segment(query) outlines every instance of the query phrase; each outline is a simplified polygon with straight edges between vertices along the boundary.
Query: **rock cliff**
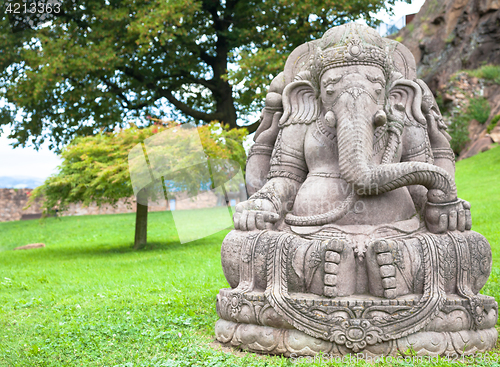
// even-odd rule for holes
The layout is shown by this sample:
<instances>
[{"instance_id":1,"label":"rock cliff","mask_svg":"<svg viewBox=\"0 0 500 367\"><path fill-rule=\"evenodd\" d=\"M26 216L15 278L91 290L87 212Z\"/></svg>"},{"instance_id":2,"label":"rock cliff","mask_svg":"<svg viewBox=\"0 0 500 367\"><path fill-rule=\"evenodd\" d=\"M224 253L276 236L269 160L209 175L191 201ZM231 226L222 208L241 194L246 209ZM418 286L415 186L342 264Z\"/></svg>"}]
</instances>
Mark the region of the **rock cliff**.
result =
<instances>
[{"instance_id":1,"label":"rock cliff","mask_svg":"<svg viewBox=\"0 0 500 367\"><path fill-rule=\"evenodd\" d=\"M411 23L393 37L406 45L414 55L418 64L417 69L419 77L427 83L441 102L446 118L450 123L465 115L470 99L486 98L490 106L490 112L486 121L479 122L471 118L469 124L462 129L468 136L468 141L461 146L459 158L465 158L487 149L493 142L500 143L500 126L494 126L500 113L500 76L495 79L483 79L473 73L461 72L461 70L475 70L485 65L500 65L500 0L427 0ZM450 127L457 129L456 122ZM500 73L500 67L496 71Z\"/></svg>"},{"instance_id":2,"label":"rock cliff","mask_svg":"<svg viewBox=\"0 0 500 367\"><path fill-rule=\"evenodd\" d=\"M475 69L484 64L500 64L500 0L427 0L412 22L400 31L397 38L411 50L417 60L419 76L435 91L444 86L452 74L462 69Z\"/></svg>"}]
</instances>

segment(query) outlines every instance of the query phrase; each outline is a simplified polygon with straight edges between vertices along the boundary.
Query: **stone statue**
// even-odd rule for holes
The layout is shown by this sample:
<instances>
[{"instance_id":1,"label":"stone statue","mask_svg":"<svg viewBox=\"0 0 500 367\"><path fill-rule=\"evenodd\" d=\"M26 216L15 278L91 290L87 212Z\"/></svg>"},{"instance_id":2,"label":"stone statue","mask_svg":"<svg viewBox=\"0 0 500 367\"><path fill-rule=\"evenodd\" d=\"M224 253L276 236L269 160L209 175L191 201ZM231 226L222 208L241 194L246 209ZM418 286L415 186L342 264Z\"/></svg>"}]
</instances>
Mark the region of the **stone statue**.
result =
<instances>
[{"instance_id":1,"label":"stone statue","mask_svg":"<svg viewBox=\"0 0 500 367\"><path fill-rule=\"evenodd\" d=\"M303 44L291 53L282 72L272 81L247 165L247 190L252 197L237 205L234 219L235 229L225 237L222 247L222 267L231 289L221 289L217 299L217 311L220 318L216 325L217 341L248 350L288 356L313 355L320 352L333 355L364 353L368 355L392 355L412 350L420 355L462 355L490 349L496 344L497 304L493 298L478 293L489 277L492 261L490 245L482 235L471 231L470 203L458 198L454 177L454 157L440 112L431 92L424 82L416 78L416 64L409 50L398 42L380 37L376 31L363 25L352 23L330 29L321 39Z\"/></svg>"}]
</instances>

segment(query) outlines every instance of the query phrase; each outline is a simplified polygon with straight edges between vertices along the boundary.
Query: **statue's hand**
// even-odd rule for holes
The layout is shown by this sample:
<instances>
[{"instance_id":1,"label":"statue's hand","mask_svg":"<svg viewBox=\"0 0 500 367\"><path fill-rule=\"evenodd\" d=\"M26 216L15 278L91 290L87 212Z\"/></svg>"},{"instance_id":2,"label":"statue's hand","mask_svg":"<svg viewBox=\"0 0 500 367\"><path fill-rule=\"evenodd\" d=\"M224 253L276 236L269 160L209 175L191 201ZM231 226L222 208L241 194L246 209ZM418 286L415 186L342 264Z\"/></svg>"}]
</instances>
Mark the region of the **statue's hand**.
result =
<instances>
[{"instance_id":1,"label":"statue's hand","mask_svg":"<svg viewBox=\"0 0 500 367\"><path fill-rule=\"evenodd\" d=\"M462 231L471 229L472 223L470 209L470 203L461 199L457 199L456 201L445 203L435 203L427 202L425 208L425 220L428 230L433 233L442 233L451 230L451 231L456 230Z\"/></svg>"},{"instance_id":2,"label":"statue's hand","mask_svg":"<svg viewBox=\"0 0 500 367\"><path fill-rule=\"evenodd\" d=\"M236 211L233 218L235 228L244 231L249 231L257 229L263 230L264 229L271 229L276 222L280 219L280 215L276 213L276 211L273 205L269 200L263 199L251 199L237 204L236 207Z\"/></svg>"}]
</instances>

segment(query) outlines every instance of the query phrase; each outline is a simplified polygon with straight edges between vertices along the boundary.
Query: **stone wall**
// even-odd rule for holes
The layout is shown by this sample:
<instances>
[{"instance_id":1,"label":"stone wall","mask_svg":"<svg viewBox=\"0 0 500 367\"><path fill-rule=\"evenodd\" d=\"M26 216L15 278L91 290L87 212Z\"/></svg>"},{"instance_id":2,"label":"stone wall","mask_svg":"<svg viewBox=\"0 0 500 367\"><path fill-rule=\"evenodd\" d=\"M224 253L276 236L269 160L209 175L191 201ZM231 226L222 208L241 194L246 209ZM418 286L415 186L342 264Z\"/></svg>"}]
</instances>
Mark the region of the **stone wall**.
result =
<instances>
[{"instance_id":1,"label":"stone wall","mask_svg":"<svg viewBox=\"0 0 500 367\"><path fill-rule=\"evenodd\" d=\"M110 214L131 213L136 211L136 205L135 198L130 198L126 199L120 199L115 205L105 204L100 207L93 203L88 206L84 206L83 204L79 203L70 204L68 209L63 212L58 214L62 216L70 216L91 215ZM152 212L155 211L162 211L166 210L165 205L153 205L148 207L148 211Z\"/></svg>"},{"instance_id":2,"label":"stone wall","mask_svg":"<svg viewBox=\"0 0 500 367\"><path fill-rule=\"evenodd\" d=\"M32 189L0 189L0 222L40 218L42 211L40 205L36 203L27 209L23 209L26 205ZM194 199L190 198L185 194L181 194L175 199L175 203L170 200L148 206L148 211L152 212L175 209L176 210L188 210L213 207L221 204L224 202L211 192L202 192ZM114 205L103 205L100 207L94 204L84 207L81 203L71 204L67 210L57 214L63 216L94 215L103 214L108 214L131 213L136 211L136 203L134 197L126 199L121 199ZM229 198L233 200L233 204L240 202L239 193L230 193Z\"/></svg>"},{"instance_id":3,"label":"stone wall","mask_svg":"<svg viewBox=\"0 0 500 367\"><path fill-rule=\"evenodd\" d=\"M213 207L217 205L217 196L210 192L202 192L194 199L187 197L187 195L180 195L175 201L175 205L171 200L151 204L147 206L149 212L161 211L174 209L175 210L188 210ZM126 199L120 199L114 206L110 205L103 205L99 208L96 204L92 204L86 207L80 203L74 204L70 204L69 209L60 214L63 216L88 215L109 214L130 213L136 211L136 202L134 197Z\"/></svg>"},{"instance_id":4,"label":"stone wall","mask_svg":"<svg viewBox=\"0 0 500 367\"><path fill-rule=\"evenodd\" d=\"M21 219L23 214L27 215L32 214L36 214L41 213L40 205L36 203L29 208L25 210L23 210L27 203L29 198L29 194L31 193L32 189L0 189L0 222L19 220Z\"/></svg>"}]
</instances>

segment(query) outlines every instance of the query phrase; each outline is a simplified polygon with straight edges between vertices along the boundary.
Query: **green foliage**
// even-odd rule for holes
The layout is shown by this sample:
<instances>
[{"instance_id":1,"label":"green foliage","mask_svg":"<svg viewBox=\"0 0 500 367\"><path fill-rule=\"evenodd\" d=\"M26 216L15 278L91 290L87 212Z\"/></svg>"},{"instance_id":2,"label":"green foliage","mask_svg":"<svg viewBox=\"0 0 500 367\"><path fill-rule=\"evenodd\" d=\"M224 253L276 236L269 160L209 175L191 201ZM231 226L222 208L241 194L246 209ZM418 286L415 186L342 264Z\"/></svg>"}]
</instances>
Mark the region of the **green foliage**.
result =
<instances>
[{"instance_id":1,"label":"green foliage","mask_svg":"<svg viewBox=\"0 0 500 367\"><path fill-rule=\"evenodd\" d=\"M500 122L500 114L493 117L493 118L487 128L487 133L490 133L496 126L498 122L499 120Z\"/></svg>"},{"instance_id":2,"label":"green foliage","mask_svg":"<svg viewBox=\"0 0 500 367\"><path fill-rule=\"evenodd\" d=\"M131 117L161 114L158 109L170 105L176 120L186 119L200 122L221 121L235 129L237 116L244 121L249 113L262 108L264 94L273 76L283 69L286 58L295 47L309 40L320 38L327 29L362 17L370 24L378 23L372 15L383 9L390 9L396 0L253 0L249 1L155 0L63 1L63 13L46 26L12 33L6 12L0 13L0 38L2 42L2 56L0 60L0 97L8 102L0 111L0 125L13 124L11 136L21 144L31 143L37 145L49 139L55 147L60 147L72 140L75 135L82 136L110 131L129 122Z\"/></svg>"},{"instance_id":3,"label":"green foliage","mask_svg":"<svg viewBox=\"0 0 500 367\"><path fill-rule=\"evenodd\" d=\"M332 366L318 360L314 363L294 363L284 358L251 354L220 351L213 347L214 333L213 328L216 320L215 297L220 288L228 287L220 265L221 242L228 231L222 231L212 236L186 244L179 244L171 212L152 212L149 218L149 244L142 251L132 251L130 240L133 236L134 214L128 214L52 218L42 221L21 221L0 223L0 324L2 342L0 346L0 366L7 366L202 366L218 367L313 366ZM500 213L500 200L491 200L498 197L497 184L500 180L500 146L457 163L456 179L459 196L472 204L473 230L485 235L493 249L493 270L482 293L500 299L500 235L498 220ZM47 248L25 251L8 251L15 247L34 242L45 242ZM441 358L439 363L422 363L418 366L457 366L457 360ZM496 366L493 354L490 362L465 358L469 365ZM408 362L394 362L391 366L409 366ZM364 366L369 365L361 361L344 365ZM218 215L216 211L223 208L216 208L209 215ZM491 351L498 356L500 349Z\"/></svg>"},{"instance_id":4,"label":"green foliage","mask_svg":"<svg viewBox=\"0 0 500 367\"><path fill-rule=\"evenodd\" d=\"M469 120L465 115L461 115L454 118L448 129L448 132L452 139L450 142L451 147L456 155L458 156L465 146L469 141L468 130Z\"/></svg>"},{"instance_id":5,"label":"green foliage","mask_svg":"<svg viewBox=\"0 0 500 367\"><path fill-rule=\"evenodd\" d=\"M481 123L485 123L489 116L491 109L488 100L483 97L470 98L465 112L453 118L448 131L452 139L450 143L453 150L457 155L462 151L469 140L468 131L469 122L474 119Z\"/></svg>"},{"instance_id":6,"label":"green foliage","mask_svg":"<svg viewBox=\"0 0 500 367\"><path fill-rule=\"evenodd\" d=\"M477 97L469 100L469 104L467 108L467 112L466 113L470 119L474 119L483 124L487 121L491 110L489 103L487 99L483 97Z\"/></svg>"},{"instance_id":7,"label":"green foliage","mask_svg":"<svg viewBox=\"0 0 500 367\"><path fill-rule=\"evenodd\" d=\"M435 99L440 111L443 114L447 113L448 109L448 108L444 102L444 100L442 92L438 91Z\"/></svg>"},{"instance_id":8,"label":"green foliage","mask_svg":"<svg viewBox=\"0 0 500 367\"><path fill-rule=\"evenodd\" d=\"M56 207L60 210L66 209L70 203L82 202L84 206L95 202L98 206L106 203L114 204L121 198L128 198L133 196L133 192L130 179L128 155L132 148L150 137L163 131L172 126L168 125L155 125L141 129L134 126L130 128L111 133L101 133L94 136L78 137L62 150L61 155L63 161L59 169L59 173L48 178L43 185L38 187L33 191L29 202L30 204L37 198L42 198L43 206L48 213ZM225 129L217 122L213 122L197 128L206 155L211 158L222 159L230 159L238 163L240 167L244 168L246 156L242 143L246 135L246 129ZM161 139L161 155L165 162L172 162L183 167L189 166L194 159L193 155L185 154L186 140L191 133L188 129L176 128L178 134L167 134L168 141ZM199 176L189 175L187 179L188 192L195 193L200 189ZM175 164L171 169L176 170Z\"/></svg>"},{"instance_id":9,"label":"green foliage","mask_svg":"<svg viewBox=\"0 0 500 367\"><path fill-rule=\"evenodd\" d=\"M500 65L484 65L479 68L474 70L466 70L467 73L472 76L483 79L491 81L497 84L500 84Z\"/></svg>"}]
</instances>

